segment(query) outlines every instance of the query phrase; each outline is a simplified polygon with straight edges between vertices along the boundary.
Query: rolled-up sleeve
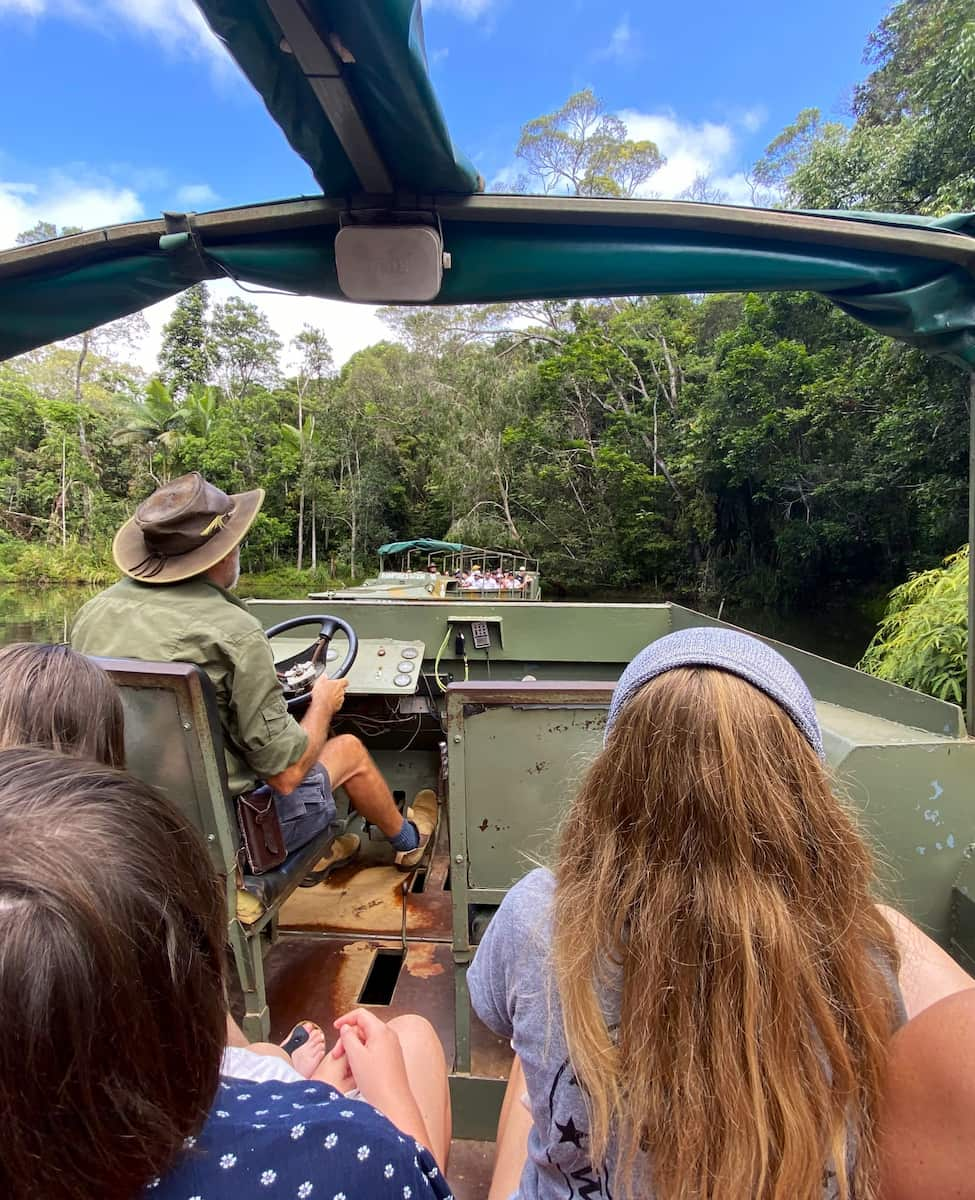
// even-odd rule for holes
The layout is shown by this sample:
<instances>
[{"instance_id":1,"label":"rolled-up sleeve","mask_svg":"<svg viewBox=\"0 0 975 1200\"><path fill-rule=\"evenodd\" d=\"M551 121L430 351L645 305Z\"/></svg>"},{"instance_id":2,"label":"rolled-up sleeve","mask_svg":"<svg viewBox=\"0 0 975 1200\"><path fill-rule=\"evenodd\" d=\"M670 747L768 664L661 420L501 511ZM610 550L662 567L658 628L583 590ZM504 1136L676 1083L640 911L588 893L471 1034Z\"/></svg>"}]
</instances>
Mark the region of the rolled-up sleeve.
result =
<instances>
[{"instance_id":1,"label":"rolled-up sleeve","mask_svg":"<svg viewBox=\"0 0 975 1200\"><path fill-rule=\"evenodd\" d=\"M308 747L308 736L289 712L276 673L271 649L263 630L255 629L234 640L227 648L233 664L232 676L229 681L229 705L233 739L249 765L261 778L276 775L299 760Z\"/></svg>"}]
</instances>

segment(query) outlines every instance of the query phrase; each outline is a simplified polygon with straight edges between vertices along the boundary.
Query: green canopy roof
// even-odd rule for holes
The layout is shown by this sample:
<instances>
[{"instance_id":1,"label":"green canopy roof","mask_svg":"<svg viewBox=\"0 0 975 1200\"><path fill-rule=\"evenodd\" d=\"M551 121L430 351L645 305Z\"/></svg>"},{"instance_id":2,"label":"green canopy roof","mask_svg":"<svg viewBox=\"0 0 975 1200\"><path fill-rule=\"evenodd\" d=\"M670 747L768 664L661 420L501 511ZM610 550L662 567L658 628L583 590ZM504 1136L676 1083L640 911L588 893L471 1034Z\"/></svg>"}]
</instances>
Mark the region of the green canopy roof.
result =
<instances>
[{"instance_id":1,"label":"green canopy roof","mask_svg":"<svg viewBox=\"0 0 975 1200\"><path fill-rule=\"evenodd\" d=\"M436 540L432 539L421 538L412 540L392 542L379 547L378 552L380 557L417 550L428 552L459 552L474 549L463 544Z\"/></svg>"},{"instance_id":2,"label":"green canopy roof","mask_svg":"<svg viewBox=\"0 0 975 1200\"><path fill-rule=\"evenodd\" d=\"M449 304L662 293L804 289L821 293L867 325L963 365L975 367L975 214L934 219L857 213L801 213L676 202L475 195L479 182L471 166L454 150L426 70L419 0L198 0L199 6L265 100L269 111L324 188L324 196L116 226L0 253L0 359L142 309L201 280L228 276L264 287L342 300L335 264L334 240L341 225L420 223L441 232L451 263L434 304Z\"/></svg>"}]
</instances>

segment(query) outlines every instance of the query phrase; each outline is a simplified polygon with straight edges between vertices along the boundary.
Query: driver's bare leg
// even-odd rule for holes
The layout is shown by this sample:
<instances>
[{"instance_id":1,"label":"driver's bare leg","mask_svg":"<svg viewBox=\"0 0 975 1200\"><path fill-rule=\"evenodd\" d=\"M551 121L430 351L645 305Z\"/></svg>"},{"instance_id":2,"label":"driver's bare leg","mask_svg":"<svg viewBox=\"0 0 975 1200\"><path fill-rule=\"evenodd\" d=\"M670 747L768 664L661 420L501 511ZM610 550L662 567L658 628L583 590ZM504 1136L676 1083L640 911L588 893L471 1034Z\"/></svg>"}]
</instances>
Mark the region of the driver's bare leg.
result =
<instances>
[{"instance_id":1,"label":"driver's bare leg","mask_svg":"<svg viewBox=\"0 0 975 1200\"><path fill-rule=\"evenodd\" d=\"M341 786L345 788L352 806L366 821L377 826L387 838L396 837L402 830L404 821L390 790L378 768L361 741L353 735L342 734L327 740L318 759L327 770L333 791Z\"/></svg>"},{"instance_id":2,"label":"driver's bare leg","mask_svg":"<svg viewBox=\"0 0 975 1200\"><path fill-rule=\"evenodd\" d=\"M422 858L437 823L437 798L434 792L427 789L417 795L406 820L400 813L385 781L362 742L353 735L339 735L325 742L319 760L328 773L333 790L340 786L344 786L354 809L370 823L376 825L390 842L395 852L395 864L402 870L412 870Z\"/></svg>"}]
</instances>

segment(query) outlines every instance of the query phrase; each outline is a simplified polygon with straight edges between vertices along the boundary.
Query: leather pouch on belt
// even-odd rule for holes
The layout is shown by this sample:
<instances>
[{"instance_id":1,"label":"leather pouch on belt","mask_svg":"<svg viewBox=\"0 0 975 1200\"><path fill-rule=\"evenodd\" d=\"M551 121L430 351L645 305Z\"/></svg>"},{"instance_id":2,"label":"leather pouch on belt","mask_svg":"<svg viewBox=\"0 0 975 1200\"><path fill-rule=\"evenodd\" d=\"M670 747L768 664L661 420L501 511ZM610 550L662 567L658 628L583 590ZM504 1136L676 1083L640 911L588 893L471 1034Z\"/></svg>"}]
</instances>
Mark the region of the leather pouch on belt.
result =
<instances>
[{"instance_id":1,"label":"leather pouch on belt","mask_svg":"<svg viewBox=\"0 0 975 1200\"><path fill-rule=\"evenodd\" d=\"M280 865L288 857L275 802L275 794L271 788L265 785L238 797L236 802L238 819L250 868L253 874L262 874Z\"/></svg>"}]
</instances>

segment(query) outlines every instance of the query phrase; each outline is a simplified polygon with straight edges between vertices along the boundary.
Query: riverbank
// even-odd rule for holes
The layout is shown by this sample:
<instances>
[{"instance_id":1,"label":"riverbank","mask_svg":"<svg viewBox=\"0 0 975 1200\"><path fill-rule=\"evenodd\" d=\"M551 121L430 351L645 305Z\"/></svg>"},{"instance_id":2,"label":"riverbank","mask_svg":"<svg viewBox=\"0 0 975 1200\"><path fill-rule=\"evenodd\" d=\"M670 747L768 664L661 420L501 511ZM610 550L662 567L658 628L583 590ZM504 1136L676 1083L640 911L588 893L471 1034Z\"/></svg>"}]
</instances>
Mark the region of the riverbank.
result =
<instances>
[{"instance_id":1,"label":"riverbank","mask_svg":"<svg viewBox=\"0 0 975 1200\"><path fill-rule=\"evenodd\" d=\"M23 590L69 588L90 589L107 586L118 578L118 570L112 560L109 546L94 550L73 541L62 547L9 540L0 540L0 584ZM335 589L348 586L364 576L333 576L323 567L301 571L289 566L281 566L271 571L242 574L239 589L242 595L265 599L277 599L303 595L310 591Z\"/></svg>"}]
</instances>

